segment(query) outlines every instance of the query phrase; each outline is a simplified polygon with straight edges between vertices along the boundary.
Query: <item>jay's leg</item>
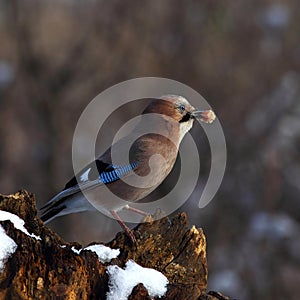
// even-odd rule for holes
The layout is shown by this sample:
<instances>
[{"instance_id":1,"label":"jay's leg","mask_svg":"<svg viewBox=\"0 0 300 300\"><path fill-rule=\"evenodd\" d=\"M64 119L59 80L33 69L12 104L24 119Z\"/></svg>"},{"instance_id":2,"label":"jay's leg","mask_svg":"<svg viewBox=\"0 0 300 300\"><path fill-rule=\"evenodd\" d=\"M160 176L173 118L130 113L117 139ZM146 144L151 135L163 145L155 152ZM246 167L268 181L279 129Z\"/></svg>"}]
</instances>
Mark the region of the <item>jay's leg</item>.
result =
<instances>
[{"instance_id":1,"label":"jay's leg","mask_svg":"<svg viewBox=\"0 0 300 300\"><path fill-rule=\"evenodd\" d=\"M123 229L129 237L134 245L137 245L137 242L135 237L133 233L130 229L122 220L119 216L116 211L112 210L110 211L112 215L118 222Z\"/></svg>"},{"instance_id":2,"label":"jay's leg","mask_svg":"<svg viewBox=\"0 0 300 300\"><path fill-rule=\"evenodd\" d=\"M127 205L122 209L124 209L134 212L143 216L149 216L149 213L143 211L132 207L128 205Z\"/></svg>"}]
</instances>

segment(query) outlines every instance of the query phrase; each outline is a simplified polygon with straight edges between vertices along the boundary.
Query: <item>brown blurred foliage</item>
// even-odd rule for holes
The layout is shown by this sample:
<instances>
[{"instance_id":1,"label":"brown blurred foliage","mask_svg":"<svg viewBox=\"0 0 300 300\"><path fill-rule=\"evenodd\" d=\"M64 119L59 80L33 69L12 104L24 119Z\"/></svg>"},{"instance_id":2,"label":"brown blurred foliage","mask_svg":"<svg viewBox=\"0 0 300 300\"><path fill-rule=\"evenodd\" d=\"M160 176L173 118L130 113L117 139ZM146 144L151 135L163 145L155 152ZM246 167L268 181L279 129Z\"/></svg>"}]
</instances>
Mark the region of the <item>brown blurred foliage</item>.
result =
<instances>
[{"instance_id":1,"label":"brown blurred foliage","mask_svg":"<svg viewBox=\"0 0 300 300\"><path fill-rule=\"evenodd\" d=\"M209 0L199 1L123 1L117 0L109 1L33 1L1 0L0 6L0 192L11 193L23 187L33 192L44 202L60 190L72 175L71 144L76 122L85 106L100 92L112 85L131 78L147 76L167 77L187 84L202 94L215 110L224 128L228 150L227 169L223 183L213 202L202 210L196 208L200 196L196 193L183 207L198 226L202 226L208 238L208 251L209 283L214 290L220 290L229 296L242 295L243 299L298 299L300 274L300 204L299 200L300 174L300 38L300 2L296 0L226 1ZM93 216L92 220L105 219L94 226L82 213L56 221L56 229L67 239L86 243L96 239L109 239L118 226L101 216ZM203 148L204 161L209 159L209 150Z\"/></svg>"}]
</instances>

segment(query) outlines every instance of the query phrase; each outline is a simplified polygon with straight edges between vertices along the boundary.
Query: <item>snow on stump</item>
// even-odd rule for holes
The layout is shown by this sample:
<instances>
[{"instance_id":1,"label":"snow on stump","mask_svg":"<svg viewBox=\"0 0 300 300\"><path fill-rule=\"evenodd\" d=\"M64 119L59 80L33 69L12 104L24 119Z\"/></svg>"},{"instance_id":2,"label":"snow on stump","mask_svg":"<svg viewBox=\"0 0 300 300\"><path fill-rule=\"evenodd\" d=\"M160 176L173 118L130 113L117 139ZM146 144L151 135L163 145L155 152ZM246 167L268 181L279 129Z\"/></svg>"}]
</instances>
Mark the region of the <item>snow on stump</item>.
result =
<instances>
[{"instance_id":1,"label":"snow on stump","mask_svg":"<svg viewBox=\"0 0 300 300\"><path fill-rule=\"evenodd\" d=\"M207 277L208 273L206 263L206 244L205 237L201 229L189 228L186 213L181 213L170 219L166 217L154 222L150 217L147 222L139 225L133 230L137 240L137 246L133 246L126 234L122 232L118 233L115 239L104 245L93 243L89 246L84 248L77 243L68 243L44 225L37 215L34 196L23 190L13 195L0 195L0 299L122 299L154 299L205 299L209 300L228 299L219 293L213 292L206 293Z\"/></svg>"}]
</instances>

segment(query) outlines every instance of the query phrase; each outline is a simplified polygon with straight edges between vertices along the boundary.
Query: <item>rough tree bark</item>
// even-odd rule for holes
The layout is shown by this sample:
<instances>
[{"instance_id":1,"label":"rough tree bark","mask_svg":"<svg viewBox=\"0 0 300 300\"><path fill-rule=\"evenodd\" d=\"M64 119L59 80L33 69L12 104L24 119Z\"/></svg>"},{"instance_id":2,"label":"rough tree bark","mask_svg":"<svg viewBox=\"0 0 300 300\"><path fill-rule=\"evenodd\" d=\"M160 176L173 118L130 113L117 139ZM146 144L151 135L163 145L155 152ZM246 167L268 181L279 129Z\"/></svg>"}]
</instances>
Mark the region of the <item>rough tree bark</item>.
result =
<instances>
[{"instance_id":1,"label":"rough tree bark","mask_svg":"<svg viewBox=\"0 0 300 300\"><path fill-rule=\"evenodd\" d=\"M202 230L193 227L189 229L186 213L181 213L170 219L166 217L159 220L140 224L133 230L137 240L137 247L132 246L127 237L123 232L118 233L114 240L106 244L106 246L120 249L120 254L117 258L106 264L99 262L97 255L90 251L82 251L78 254L74 253L71 248L82 249L78 243L68 243L44 225L42 221L37 217L37 213L34 196L23 190L13 195L0 195L0 209L17 215L25 221L25 226L28 232L40 236L41 240L37 240L16 229L11 221L0 221L7 235L15 241L17 248L7 261L4 268L0 274L0 299L105 299L109 288L106 267L113 264L123 267L128 259L132 259L143 267L153 268L163 273L169 280L168 291L163 299L200 299L204 300L229 299L216 292L206 293L207 277L208 273L206 262L206 241ZM144 299L151 299L143 285L139 284L133 290L129 298L133 300ZM62 244L67 246L62 248Z\"/></svg>"}]
</instances>

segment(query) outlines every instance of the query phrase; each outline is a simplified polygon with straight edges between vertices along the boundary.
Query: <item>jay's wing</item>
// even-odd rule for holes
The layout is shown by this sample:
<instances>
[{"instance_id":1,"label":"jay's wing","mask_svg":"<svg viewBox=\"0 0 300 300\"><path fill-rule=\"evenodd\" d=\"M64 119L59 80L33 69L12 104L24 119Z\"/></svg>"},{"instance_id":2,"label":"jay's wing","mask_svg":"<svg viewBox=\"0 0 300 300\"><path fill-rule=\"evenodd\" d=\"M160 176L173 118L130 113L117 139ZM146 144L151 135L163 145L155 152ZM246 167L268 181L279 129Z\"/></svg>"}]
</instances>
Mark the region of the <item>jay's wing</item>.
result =
<instances>
[{"instance_id":1,"label":"jay's wing","mask_svg":"<svg viewBox=\"0 0 300 300\"><path fill-rule=\"evenodd\" d=\"M61 211L63 208L64 201L73 195L80 192L95 188L104 184L108 184L118 180L123 177L129 174L136 168L138 164L134 162L130 164L121 166L117 166L107 163L106 163L99 159L98 159L88 165L75 177L75 176L68 182L63 190L55 196L40 209L43 210L42 220L48 220L48 212L50 211L52 216L57 209L57 212Z\"/></svg>"},{"instance_id":2,"label":"jay's wing","mask_svg":"<svg viewBox=\"0 0 300 300\"><path fill-rule=\"evenodd\" d=\"M92 186L96 183L101 184L97 179L101 173L106 172L106 168L108 171L110 164L105 163L100 160L95 160L94 163L91 163L84 168L84 169L80 171L77 177L81 178L79 183L75 175L71 180L69 180L62 191L56 195L45 204L40 210L43 210L48 208L58 201L62 199L72 195L80 191L85 186Z\"/></svg>"}]
</instances>

